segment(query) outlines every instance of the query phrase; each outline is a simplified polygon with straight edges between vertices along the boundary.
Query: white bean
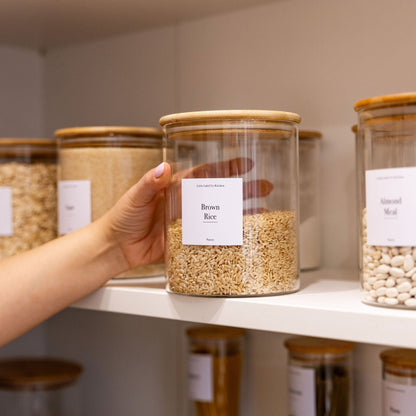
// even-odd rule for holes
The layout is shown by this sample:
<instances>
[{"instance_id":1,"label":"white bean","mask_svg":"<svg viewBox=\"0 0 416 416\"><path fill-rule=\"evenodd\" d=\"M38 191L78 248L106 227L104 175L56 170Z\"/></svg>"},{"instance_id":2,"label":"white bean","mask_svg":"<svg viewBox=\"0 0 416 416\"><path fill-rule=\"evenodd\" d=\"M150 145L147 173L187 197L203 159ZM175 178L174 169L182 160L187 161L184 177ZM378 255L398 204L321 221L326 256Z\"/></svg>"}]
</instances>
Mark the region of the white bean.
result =
<instances>
[{"instance_id":1,"label":"white bean","mask_svg":"<svg viewBox=\"0 0 416 416\"><path fill-rule=\"evenodd\" d=\"M377 289L376 290L376 296L378 297L385 296L387 288L383 286L384 287L381 287Z\"/></svg>"},{"instance_id":2,"label":"white bean","mask_svg":"<svg viewBox=\"0 0 416 416\"><path fill-rule=\"evenodd\" d=\"M383 280L387 279L389 275L387 274L385 274L379 273L375 275L375 278L378 280Z\"/></svg>"},{"instance_id":3,"label":"white bean","mask_svg":"<svg viewBox=\"0 0 416 416\"><path fill-rule=\"evenodd\" d=\"M399 301L399 302L403 303L408 299L411 297L409 293L400 293L397 298Z\"/></svg>"},{"instance_id":4,"label":"white bean","mask_svg":"<svg viewBox=\"0 0 416 416\"><path fill-rule=\"evenodd\" d=\"M376 290L382 287L385 287L385 281L383 280L377 280L373 285L374 289L376 289Z\"/></svg>"},{"instance_id":5,"label":"white bean","mask_svg":"<svg viewBox=\"0 0 416 416\"><path fill-rule=\"evenodd\" d=\"M390 269L390 267L384 264L379 266L378 266L376 270L376 273L385 274L389 273Z\"/></svg>"},{"instance_id":6,"label":"white bean","mask_svg":"<svg viewBox=\"0 0 416 416\"><path fill-rule=\"evenodd\" d=\"M387 304L390 305L397 305L399 302L397 298L387 298L383 301Z\"/></svg>"},{"instance_id":7,"label":"white bean","mask_svg":"<svg viewBox=\"0 0 416 416\"><path fill-rule=\"evenodd\" d=\"M416 296L416 287L412 287L409 292L410 295L412 296Z\"/></svg>"},{"instance_id":8,"label":"white bean","mask_svg":"<svg viewBox=\"0 0 416 416\"><path fill-rule=\"evenodd\" d=\"M386 264L391 264L391 257L387 254L383 253L382 256L382 262Z\"/></svg>"},{"instance_id":9,"label":"white bean","mask_svg":"<svg viewBox=\"0 0 416 416\"><path fill-rule=\"evenodd\" d=\"M396 255L398 256L394 256L391 260L391 264L393 267L397 267L402 265L404 262L404 256L400 255Z\"/></svg>"},{"instance_id":10,"label":"white bean","mask_svg":"<svg viewBox=\"0 0 416 416\"><path fill-rule=\"evenodd\" d=\"M393 280L393 278L391 278L391 277L386 280L385 286L389 288L394 287L396 283L394 278Z\"/></svg>"},{"instance_id":11,"label":"white bean","mask_svg":"<svg viewBox=\"0 0 416 416\"><path fill-rule=\"evenodd\" d=\"M387 288L386 292L386 296L390 298L395 298L397 297L399 292L398 292L397 288L393 287L389 288Z\"/></svg>"},{"instance_id":12,"label":"white bean","mask_svg":"<svg viewBox=\"0 0 416 416\"><path fill-rule=\"evenodd\" d=\"M414 275L416 271L416 267L413 267L412 269L406 272L405 276L408 277L412 277L413 275L413 273Z\"/></svg>"},{"instance_id":13,"label":"white bean","mask_svg":"<svg viewBox=\"0 0 416 416\"><path fill-rule=\"evenodd\" d=\"M405 256L403 266L404 270L407 272L414 268L414 265L415 263L411 255L410 256L409 254Z\"/></svg>"},{"instance_id":14,"label":"white bean","mask_svg":"<svg viewBox=\"0 0 416 416\"><path fill-rule=\"evenodd\" d=\"M410 298L406 300L405 303L406 306L414 308L415 306L416 308L416 299L414 298Z\"/></svg>"},{"instance_id":15,"label":"white bean","mask_svg":"<svg viewBox=\"0 0 416 416\"><path fill-rule=\"evenodd\" d=\"M405 276L403 275L405 274L403 269L396 267L392 267L391 266L390 271L391 276L398 278Z\"/></svg>"},{"instance_id":16,"label":"white bean","mask_svg":"<svg viewBox=\"0 0 416 416\"><path fill-rule=\"evenodd\" d=\"M377 298L377 302L381 304L385 303L386 296L385 298L385 296L381 296Z\"/></svg>"}]
</instances>

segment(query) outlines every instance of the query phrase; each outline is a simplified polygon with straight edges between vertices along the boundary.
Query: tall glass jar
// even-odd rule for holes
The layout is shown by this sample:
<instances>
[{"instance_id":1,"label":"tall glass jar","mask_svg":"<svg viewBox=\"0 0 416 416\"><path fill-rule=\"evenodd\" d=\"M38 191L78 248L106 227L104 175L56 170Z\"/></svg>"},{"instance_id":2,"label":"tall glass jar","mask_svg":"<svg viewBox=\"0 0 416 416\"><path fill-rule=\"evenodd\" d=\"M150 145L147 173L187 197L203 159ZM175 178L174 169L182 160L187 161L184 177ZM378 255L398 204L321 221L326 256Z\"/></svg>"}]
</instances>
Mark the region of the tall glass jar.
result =
<instances>
[{"instance_id":1,"label":"tall glass jar","mask_svg":"<svg viewBox=\"0 0 416 416\"><path fill-rule=\"evenodd\" d=\"M352 377L351 368L352 360L351 353L355 344L342 341L308 337L291 337L284 342L288 352L289 416L352 416Z\"/></svg>"},{"instance_id":2,"label":"tall glass jar","mask_svg":"<svg viewBox=\"0 0 416 416\"><path fill-rule=\"evenodd\" d=\"M173 179L166 198L166 233L165 256L169 290L176 293L209 296L244 296L289 293L299 289L298 240L298 126L300 118L297 114L275 111L212 111L176 114L163 117L160 121L165 131L165 147L173 149L167 160L172 165Z\"/></svg>"},{"instance_id":3,"label":"tall glass jar","mask_svg":"<svg viewBox=\"0 0 416 416\"><path fill-rule=\"evenodd\" d=\"M58 230L60 235L66 234L79 228L99 218L111 208L128 189L132 186L149 170L161 163L163 159L162 151L162 130L153 128L141 127L103 126L99 127L68 128L55 131L59 146L58 205ZM141 266L117 276L121 278L130 278L162 275L165 271L161 260L160 264Z\"/></svg>"},{"instance_id":4,"label":"tall glass jar","mask_svg":"<svg viewBox=\"0 0 416 416\"><path fill-rule=\"evenodd\" d=\"M188 341L188 384L189 398L194 404L195 416L239 416L240 390L243 354L244 330L235 328L205 326L203 327L195 327L187 329Z\"/></svg>"},{"instance_id":5,"label":"tall glass jar","mask_svg":"<svg viewBox=\"0 0 416 416\"><path fill-rule=\"evenodd\" d=\"M45 139L17 138L0 138L0 259L20 253L45 243L55 238L56 234L56 144L55 140Z\"/></svg>"},{"instance_id":6,"label":"tall glass jar","mask_svg":"<svg viewBox=\"0 0 416 416\"><path fill-rule=\"evenodd\" d=\"M416 219L414 214L416 210L416 198L413 190L416 186L416 92L369 98L354 104L359 117L358 134L363 142L363 163L365 174L363 185L365 189L365 198L361 196L361 218L362 268L361 278L362 286L362 298L365 303L382 306L410 308L416 308Z\"/></svg>"},{"instance_id":7,"label":"tall glass jar","mask_svg":"<svg viewBox=\"0 0 416 416\"><path fill-rule=\"evenodd\" d=\"M382 394L383 400L382 407L383 411L382 416L391 416L395 415L410 416L415 414L416 404L416 350L408 349L389 349L381 353L383 384Z\"/></svg>"},{"instance_id":8,"label":"tall glass jar","mask_svg":"<svg viewBox=\"0 0 416 416\"><path fill-rule=\"evenodd\" d=\"M317 131L313 131L299 130L299 176L300 198L300 224L299 232L300 254L300 266L301 270L307 270L319 268L321 256L320 251L321 247L320 234L320 163L320 145L322 134Z\"/></svg>"},{"instance_id":9,"label":"tall glass jar","mask_svg":"<svg viewBox=\"0 0 416 416\"><path fill-rule=\"evenodd\" d=\"M79 364L64 360L39 357L35 358L16 358L0 360L0 406L2 416L81 416L79 394L76 387L76 383L82 372L82 368Z\"/></svg>"}]
</instances>

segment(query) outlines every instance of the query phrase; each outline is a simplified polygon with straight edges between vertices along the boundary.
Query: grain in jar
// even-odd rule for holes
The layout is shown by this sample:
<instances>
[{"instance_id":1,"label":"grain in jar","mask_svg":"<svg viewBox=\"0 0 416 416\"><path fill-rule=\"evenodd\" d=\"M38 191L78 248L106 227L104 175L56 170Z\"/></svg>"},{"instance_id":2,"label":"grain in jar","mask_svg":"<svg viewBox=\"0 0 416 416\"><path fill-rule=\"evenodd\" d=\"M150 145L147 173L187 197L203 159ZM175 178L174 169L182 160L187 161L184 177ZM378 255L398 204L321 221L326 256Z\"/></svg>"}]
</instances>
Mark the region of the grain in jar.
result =
<instances>
[{"instance_id":1,"label":"grain in jar","mask_svg":"<svg viewBox=\"0 0 416 416\"><path fill-rule=\"evenodd\" d=\"M188 388L189 398L192 402L196 416L238 416L240 405L240 390L242 369L244 329L213 326L190 327L187 331L188 341Z\"/></svg>"},{"instance_id":2,"label":"grain in jar","mask_svg":"<svg viewBox=\"0 0 416 416\"><path fill-rule=\"evenodd\" d=\"M229 110L175 114L163 117L160 121L165 131L164 147L172 149L166 160L172 165L172 182L166 193L166 229L165 258L168 280L168 290L175 293L205 296L246 296L279 294L293 292L299 288L298 241L298 126L300 118L297 114L277 111Z\"/></svg>"},{"instance_id":3,"label":"grain in jar","mask_svg":"<svg viewBox=\"0 0 416 416\"><path fill-rule=\"evenodd\" d=\"M355 108L358 113L358 136L362 142L362 156L364 173L362 183L365 196L357 195L361 202L360 213L362 255L361 277L362 301L372 305L400 308L416 308L416 220L414 214L416 210L416 199L414 191L416 184L416 92L368 98L355 103ZM362 188L357 191L362 193Z\"/></svg>"},{"instance_id":4,"label":"grain in jar","mask_svg":"<svg viewBox=\"0 0 416 416\"><path fill-rule=\"evenodd\" d=\"M382 391L382 416L393 416L397 415L406 416L411 416L415 414L416 404L416 350L408 349L389 349L381 352L383 386Z\"/></svg>"},{"instance_id":5,"label":"grain in jar","mask_svg":"<svg viewBox=\"0 0 416 416\"><path fill-rule=\"evenodd\" d=\"M56 140L46 139L18 138L0 138L0 259L24 252L47 242L55 238L57 217L56 212L57 203L56 190Z\"/></svg>"},{"instance_id":6,"label":"grain in jar","mask_svg":"<svg viewBox=\"0 0 416 416\"><path fill-rule=\"evenodd\" d=\"M100 127L84 127L60 129L55 132L59 146L59 169L58 198L59 234L63 235L82 227L97 219L107 212L131 186L135 184L146 172L161 163L163 159L162 150L162 130L153 128L142 127L102 126ZM142 266L117 276L121 278L128 278L160 275L164 273L164 267L162 263Z\"/></svg>"},{"instance_id":7,"label":"grain in jar","mask_svg":"<svg viewBox=\"0 0 416 416\"><path fill-rule=\"evenodd\" d=\"M309 270L318 268L320 265L321 254L320 227L320 206L319 202L320 198L320 148L322 135L319 131L305 130L299 130L299 182L300 204L299 242L300 248L300 266L301 270Z\"/></svg>"},{"instance_id":8,"label":"grain in jar","mask_svg":"<svg viewBox=\"0 0 416 416\"><path fill-rule=\"evenodd\" d=\"M284 343L288 351L289 416L350 416L352 412L352 392L351 353L354 347L353 343L342 341L300 336L288 338Z\"/></svg>"}]
</instances>

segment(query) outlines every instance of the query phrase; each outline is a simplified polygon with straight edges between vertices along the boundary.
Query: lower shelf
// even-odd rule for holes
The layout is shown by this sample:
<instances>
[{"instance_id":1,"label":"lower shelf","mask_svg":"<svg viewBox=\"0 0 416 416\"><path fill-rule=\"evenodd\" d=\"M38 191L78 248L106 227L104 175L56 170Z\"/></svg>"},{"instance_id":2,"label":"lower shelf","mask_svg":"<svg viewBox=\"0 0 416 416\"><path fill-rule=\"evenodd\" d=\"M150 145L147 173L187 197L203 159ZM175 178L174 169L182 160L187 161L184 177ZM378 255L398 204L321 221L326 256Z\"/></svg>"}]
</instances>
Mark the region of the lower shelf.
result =
<instances>
[{"instance_id":1,"label":"lower shelf","mask_svg":"<svg viewBox=\"0 0 416 416\"><path fill-rule=\"evenodd\" d=\"M165 289L165 279L161 277L141 279L111 281L104 287L73 305L78 308L202 323L233 326L265 331L340 339L366 343L401 347L416 348L416 310L396 310L366 305L361 302L359 287L358 272L350 270L322 270L301 273L301 290L296 293L279 296L243 298L212 298L192 297L167 293Z\"/></svg>"}]
</instances>

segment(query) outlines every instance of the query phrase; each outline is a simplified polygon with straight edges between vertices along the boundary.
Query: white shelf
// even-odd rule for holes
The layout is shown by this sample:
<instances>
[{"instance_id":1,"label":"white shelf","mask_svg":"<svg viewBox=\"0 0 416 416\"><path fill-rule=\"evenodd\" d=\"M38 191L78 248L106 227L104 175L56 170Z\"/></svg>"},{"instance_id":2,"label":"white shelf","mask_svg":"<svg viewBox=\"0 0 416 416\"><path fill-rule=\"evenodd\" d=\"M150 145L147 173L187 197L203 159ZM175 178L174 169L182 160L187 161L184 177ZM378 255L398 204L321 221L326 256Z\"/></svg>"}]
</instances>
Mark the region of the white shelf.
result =
<instances>
[{"instance_id":1,"label":"white shelf","mask_svg":"<svg viewBox=\"0 0 416 416\"><path fill-rule=\"evenodd\" d=\"M170 294L165 291L165 282L163 278L139 279L132 281L112 281L106 286L72 306L78 308L202 323L225 325L275 332L341 339L374 344L416 348L416 310L396 310L366 305L361 302L357 272L349 270L320 270L301 274L302 287L300 291L289 295L265 297L239 298L204 298Z\"/></svg>"}]
</instances>

